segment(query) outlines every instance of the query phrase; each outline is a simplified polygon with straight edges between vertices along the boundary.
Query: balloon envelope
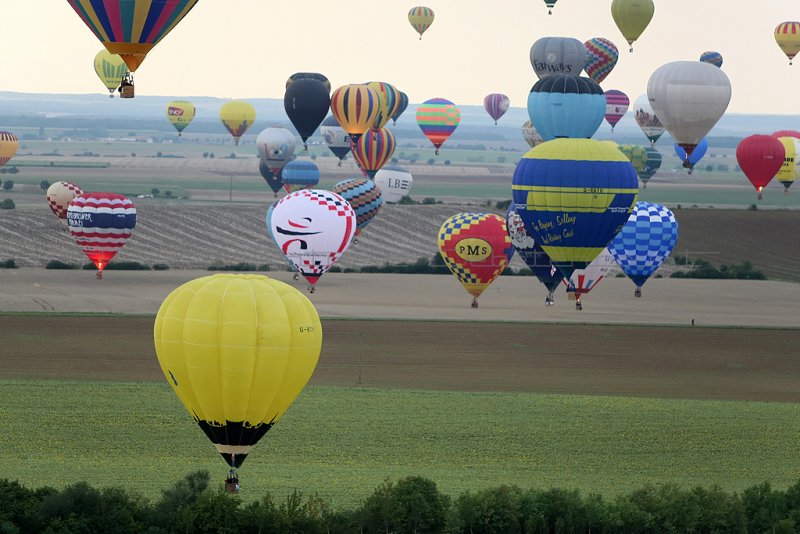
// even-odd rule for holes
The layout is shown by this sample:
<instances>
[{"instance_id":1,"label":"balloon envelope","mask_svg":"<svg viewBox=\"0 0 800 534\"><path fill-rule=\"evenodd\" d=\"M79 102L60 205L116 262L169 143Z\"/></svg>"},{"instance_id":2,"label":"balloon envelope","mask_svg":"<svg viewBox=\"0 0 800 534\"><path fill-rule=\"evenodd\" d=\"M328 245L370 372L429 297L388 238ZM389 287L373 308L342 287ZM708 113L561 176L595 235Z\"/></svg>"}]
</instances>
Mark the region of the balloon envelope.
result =
<instances>
[{"instance_id":1,"label":"balloon envelope","mask_svg":"<svg viewBox=\"0 0 800 534\"><path fill-rule=\"evenodd\" d=\"M632 45L640 36L649 24L652 19L655 7L652 0L613 0L611 7L612 18L619 29L631 47L629 51L633 51Z\"/></svg>"},{"instance_id":2,"label":"balloon envelope","mask_svg":"<svg viewBox=\"0 0 800 534\"><path fill-rule=\"evenodd\" d=\"M433 23L435 16L433 11L430 7L418 6L411 9L408 14L408 19L410 24L419 35L421 40L423 34Z\"/></svg>"},{"instance_id":3,"label":"balloon envelope","mask_svg":"<svg viewBox=\"0 0 800 534\"><path fill-rule=\"evenodd\" d=\"M235 100L224 103L220 110L220 119L233 138L237 146L240 139L252 125L256 118L256 110L251 104L245 101Z\"/></svg>"},{"instance_id":4,"label":"balloon envelope","mask_svg":"<svg viewBox=\"0 0 800 534\"><path fill-rule=\"evenodd\" d=\"M322 123L320 130L326 144L331 151L341 162L351 150L351 137L341 127L335 117L331 115L326 118Z\"/></svg>"},{"instance_id":5,"label":"balloon envelope","mask_svg":"<svg viewBox=\"0 0 800 534\"><path fill-rule=\"evenodd\" d=\"M359 136L371 128L380 112L380 102L379 95L365 84L352 84L337 88L331 96L330 110L345 133L355 137Z\"/></svg>"},{"instance_id":6,"label":"balloon envelope","mask_svg":"<svg viewBox=\"0 0 800 534\"><path fill-rule=\"evenodd\" d=\"M522 137L528 144L532 148L544 141L530 120L523 122L522 129Z\"/></svg>"},{"instance_id":7,"label":"balloon envelope","mask_svg":"<svg viewBox=\"0 0 800 534\"><path fill-rule=\"evenodd\" d=\"M499 93L493 93L486 96L483 101L484 108L489 115L494 119L495 123L506 113L510 105L510 99L506 95Z\"/></svg>"},{"instance_id":8,"label":"balloon envelope","mask_svg":"<svg viewBox=\"0 0 800 534\"><path fill-rule=\"evenodd\" d=\"M281 127L267 127L258 134L256 142L259 157L270 169L274 174L278 174L283 167L293 158L296 146L296 140L293 134L285 128Z\"/></svg>"},{"instance_id":9,"label":"balloon envelope","mask_svg":"<svg viewBox=\"0 0 800 534\"><path fill-rule=\"evenodd\" d=\"M571 74L579 76L587 62L588 57L585 45L576 39L567 37L544 37L537 40L531 47L529 55L531 64L535 73L540 80L558 74Z\"/></svg>"},{"instance_id":10,"label":"balloon envelope","mask_svg":"<svg viewBox=\"0 0 800 534\"><path fill-rule=\"evenodd\" d=\"M452 102L446 99L440 98L434 98L426 101L417 108L416 117L417 123L424 135L429 139L436 149L436 154L439 155L439 149L442 145L456 129L460 123L461 117L459 108Z\"/></svg>"},{"instance_id":11,"label":"balloon envelope","mask_svg":"<svg viewBox=\"0 0 800 534\"><path fill-rule=\"evenodd\" d=\"M282 416L313 374L321 350L322 330L316 310L306 297L289 285L260 275L226 273L198 278L180 286L169 294L159 308L154 325L154 344L160 367L166 379L187 410L231 467L240 467L253 446Z\"/></svg>"},{"instance_id":12,"label":"balloon envelope","mask_svg":"<svg viewBox=\"0 0 800 534\"><path fill-rule=\"evenodd\" d=\"M761 192L778 172L785 162L785 151L784 146L779 140L767 135L751 135L740 142L737 147L736 155L739 166L758 192L758 200L762 198Z\"/></svg>"},{"instance_id":13,"label":"balloon envelope","mask_svg":"<svg viewBox=\"0 0 800 534\"><path fill-rule=\"evenodd\" d=\"M800 172L800 139L793 137L779 137L778 140L784 145L785 154L784 163L776 175L776 179L782 184L787 192L798 176Z\"/></svg>"},{"instance_id":14,"label":"balloon envelope","mask_svg":"<svg viewBox=\"0 0 800 534\"><path fill-rule=\"evenodd\" d=\"M506 224L512 245L519 256L531 270L536 277L547 289L551 295L565 277L552 263L549 257L528 232L521 217L512 203L507 211Z\"/></svg>"},{"instance_id":15,"label":"balloon envelope","mask_svg":"<svg viewBox=\"0 0 800 534\"><path fill-rule=\"evenodd\" d=\"M654 146L657 141L664 133L665 129L658 117L656 115L651 106L647 95L645 94L637 98L634 104L634 116L637 123L645 135L651 142L651 146Z\"/></svg>"},{"instance_id":16,"label":"balloon envelope","mask_svg":"<svg viewBox=\"0 0 800 534\"><path fill-rule=\"evenodd\" d=\"M409 103L409 99L406 93L399 91L398 100L398 105L397 109L392 117L393 124L396 124L397 119L401 116L406 109Z\"/></svg>"},{"instance_id":17,"label":"balloon envelope","mask_svg":"<svg viewBox=\"0 0 800 534\"><path fill-rule=\"evenodd\" d=\"M775 29L774 36L777 44L789 60L789 64L792 65L792 60L800 51L800 22L794 21L781 22Z\"/></svg>"},{"instance_id":18,"label":"balloon envelope","mask_svg":"<svg viewBox=\"0 0 800 534\"><path fill-rule=\"evenodd\" d=\"M693 169L696 164L700 161L705 154L708 148L708 142L706 138L704 138L696 146L691 155L687 155L686 151L678 143L674 144L674 149L677 156L684 162L683 166L689 169Z\"/></svg>"},{"instance_id":19,"label":"balloon envelope","mask_svg":"<svg viewBox=\"0 0 800 534\"><path fill-rule=\"evenodd\" d=\"M276 174L272 172L267 164L263 160L259 160L259 171L262 177L264 178L268 185L277 196L277 192L283 187L283 182L280 173Z\"/></svg>"},{"instance_id":20,"label":"balloon envelope","mask_svg":"<svg viewBox=\"0 0 800 534\"><path fill-rule=\"evenodd\" d=\"M589 77L599 84L610 74L617 62L619 57L619 53L617 47L610 40L599 37L588 40L584 43L587 54L587 60L584 69Z\"/></svg>"},{"instance_id":21,"label":"balloon envelope","mask_svg":"<svg viewBox=\"0 0 800 534\"><path fill-rule=\"evenodd\" d=\"M318 167L314 162L306 160L294 160L288 162L280 171L283 184L287 191L291 188L299 189L306 187L313 187L319 184L320 172Z\"/></svg>"},{"instance_id":22,"label":"balloon envelope","mask_svg":"<svg viewBox=\"0 0 800 534\"><path fill-rule=\"evenodd\" d=\"M599 85L591 79L568 74L558 74L539 80L532 88L528 98L528 112L532 123L545 141L561 137L576 138L589 138L596 132L603 120L606 108L606 100L603 92Z\"/></svg>"},{"instance_id":23,"label":"balloon envelope","mask_svg":"<svg viewBox=\"0 0 800 534\"><path fill-rule=\"evenodd\" d=\"M384 127L395 113L400 104L399 95L399 91L393 86L385 82L368 82L367 86L375 91L378 96L379 106L379 111L371 128L379 129Z\"/></svg>"},{"instance_id":24,"label":"balloon envelope","mask_svg":"<svg viewBox=\"0 0 800 534\"><path fill-rule=\"evenodd\" d=\"M287 86L284 97L284 108L288 117L300 136L304 143L318 128L330 109L330 84L326 84L318 79L309 77L295 80Z\"/></svg>"},{"instance_id":25,"label":"balloon envelope","mask_svg":"<svg viewBox=\"0 0 800 534\"><path fill-rule=\"evenodd\" d=\"M620 90L613 90L605 91L606 106L605 117L606 121L612 126L612 132L616 125L622 118L626 114L630 104L628 96Z\"/></svg>"},{"instance_id":26,"label":"balloon envelope","mask_svg":"<svg viewBox=\"0 0 800 534\"><path fill-rule=\"evenodd\" d=\"M361 136L358 140L352 142L351 150L354 158L364 173L370 178L374 178L375 174L386 163L390 161L394 152L396 143L394 135L388 128L382 128L378 130L374 129Z\"/></svg>"},{"instance_id":27,"label":"balloon envelope","mask_svg":"<svg viewBox=\"0 0 800 534\"><path fill-rule=\"evenodd\" d=\"M105 49L103 49L96 54L94 61L94 68L97 75L112 96L120 84L122 79L128 71L127 66L121 56L116 54L112 54Z\"/></svg>"},{"instance_id":28,"label":"balloon envelope","mask_svg":"<svg viewBox=\"0 0 800 534\"><path fill-rule=\"evenodd\" d=\"M180 133L190 124L194 117L196 112L195 106L191 102L184 100L174 100L168 103L166 111L166 116L175 129Z\"/></svg>"},{"instance_id":29,"label":"balloon envelope","mask_svg":"<svg viewBox=\"0 0 800 534\"><path fill-rule=\"evenodd\" d=\"M342 180L333 186L332 191L341 196L350 203L355 212L357 220L356 236L360 236L361 232L377 214L383 203L382 193L380 188L371 180L361 178Z\"/></svg>"},{"instance_id":30,"label":"balloon envelope","mask_svg":"<svg viewBox=\"0 0 800 534\"><path fill-rule=\"evenodd\" d=\"M397 203L404 197L409 195L413 184L413 176L409 171L402 167L395 165L388 165L380 169L376 174L374 180L375 184L380 188L384 201L392 204Z\"/></svg>"},{"instance_id":31,"label":"balloon envelope","mask_svg":"<svg viewBox=\"0 0 800 534\"><path fill-rule=\"evenodd\" d=\"M46 195L46 199L50 208L59 219L66 221L67 217L67 210L70 203L74 198L83 194L83 190L74 183L66 181L60 181L50 185L47 190Z\"/></svg>"},{"instance_id":32,"label":"balloon envelope","mask_svg":"<svg viewBox=\"0 0 800 534\"><path fill-rule=\"evenodd\" d=\"M700 61L709 63L721 69L723 63L723 59L722 55L718 52L714 51L707 51L702 53L700 57Z\"/></svg>"},{"instance_id":33,"label":"balloon envelope","mask_svg":"<svg viewBox=\"0 0 800 534\"><path fill-rule=\"evenodd\" d=\"M567 288L567 292L570 297L580 300L581 296L590 292L609 272L613 268L617 265L613 256L606 247L601 253L597 255L593 261L585 267L580 269L575 269L569 278L562 281Z\"/></svg>"},{"instance_id":34,"label":"balloon envelope","mask_svg":"<svg viewBox=\"0 0 800 534\"><path fill-rule=\"evenodd\" d=\"M67 210L67 221L69 230L78 245L98 270L102 272L111 260L129 239L136 224L136 209L129 199L118 193L87 193L75 197L70 203Z\"/></svg>"}]
</instances>

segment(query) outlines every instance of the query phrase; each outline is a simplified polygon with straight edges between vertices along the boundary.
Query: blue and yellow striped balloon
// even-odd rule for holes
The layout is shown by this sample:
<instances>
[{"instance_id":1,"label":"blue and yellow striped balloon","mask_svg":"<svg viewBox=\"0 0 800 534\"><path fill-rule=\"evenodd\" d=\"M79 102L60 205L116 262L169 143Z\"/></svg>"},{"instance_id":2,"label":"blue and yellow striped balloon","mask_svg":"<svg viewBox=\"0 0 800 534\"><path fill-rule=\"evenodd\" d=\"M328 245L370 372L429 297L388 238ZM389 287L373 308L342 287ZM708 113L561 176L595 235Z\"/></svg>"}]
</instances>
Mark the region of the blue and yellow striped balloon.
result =
<instances>
[{"instance_id":1,"label":"blue and yellow striped balloon","mask_svg":"<svg viewBox=\"0 0 800 534\"><path fill-rule=\"evenodd\" d=\"M333 187L332 191L338 194L348 201L354 210L356 215L356 228L355 237L360 236L361 232L367 225L377 214L383 203L382 193L380 188L371 180L360 178L355 179L347 179L339 182Z\"/></svg>"},{"instance_id":2,"label":"blue and yellow striped balloon","mask_svg":"<svg viewBox=\"0 0 800 534\"><path fill-rule=\"evenodd\" d=\"M365 84L352 84L338 87L331 96L330 108L333 115L343 130L352 137L356 139L372 127L380 111L380 99L376 91Z\"/></svg>"},{"instance_id":3,"label":"blue and yellow striped balloon","mask_svg":"<svg viewBox=\"0 0 800 534\"><path fill-rule=\"evenodd\" d=\"M365 175L372 179L375 175L386 163L390 161L395 150L396 142L394 135L388 128L383 128L371 130L356 140L351 142L351 150L354 158Z\"/></svg>"},{"instance_id":4,"label":"blue and yellow striped balloon","mask_svg":"<svg viewBox=\"0 0 800 534\"><path fill-rule=\"evenodd\" d=\"M522 218L527 230L541 246L554 263L568 279L574 269L586 267L611 241L627 221L638 195L638 180L635 169L624 154L609 144L589 139L557 139L536 146L521 159L515 171L512 184L513 200L517 212Z\"/></svg>"}]
</instances>

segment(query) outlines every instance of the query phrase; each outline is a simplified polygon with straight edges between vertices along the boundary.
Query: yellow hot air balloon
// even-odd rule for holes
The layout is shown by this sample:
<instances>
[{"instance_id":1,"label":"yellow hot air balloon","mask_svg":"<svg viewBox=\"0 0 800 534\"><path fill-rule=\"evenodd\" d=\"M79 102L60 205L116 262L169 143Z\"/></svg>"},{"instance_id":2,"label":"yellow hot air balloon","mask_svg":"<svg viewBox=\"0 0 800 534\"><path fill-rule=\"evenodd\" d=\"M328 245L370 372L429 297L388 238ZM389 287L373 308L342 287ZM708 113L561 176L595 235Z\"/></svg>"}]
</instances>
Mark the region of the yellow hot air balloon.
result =
<instances>
[{"instance_id":1,"label":"yellow hot air balloon","mask_svg":"<svg viewBox=\"0 0 800 534\"><path fill-rule=\"evenodd\" d=\"M113 98L115 92L120 85L122 79L128 72L127 66L121 56L113 54L104 49L96 54L94 61L94 68L97 75L110 93L110 98Z\"/></svg>"},{"instance_id":2,"label":"yellow hot air balloon","mask_svg":"<svg viewBox=\"0 0 800 534\"><path fill-rule=\"evenodd\" d=\"M365 84L352 84L338 87L331 96L330 108L333 115L345 133L349 134L354 141L373 126L380 112L380 98L377 92Z\"/></svg>"},{"instance_id":3,"label":"yellow hot air balloon","mask_svg":"<svg viewBox=\"0 0 800 534\"><path fill-rule=\"evenodd\" d=\"M245 101L238 100L234 100L224 104L220 110L220 119L225 127L232 135L237 146L241 137L250 127L256 119L256 110L251 104Z\"/></svg>"},{"instance_id":4,"label":"yellow hot air balloon","mask_svg":"<svg viewBox=\"0 0 800 534\"><path fill-rule=\"evenodd\" d=\"M0 131L0 166L5 165L16 153L19 147L19 142L17 137L12 133L5 131Z\"/></svg>"},{"instance_id":5,"label":"yellow hot air balloon","mask_svg":"<svg viewBox=\"0 0 800 534\"><path fill-rule=\"evenodd\" d=\"M631 47L629 52L633 52L633 42L637 40L651 21L654 13L654 5L653 0L613 0L611 7L612 16L616 24Z\"/></svg>"},{"instance_id":6,"label":"yellow hot air balloon","mask_svg":"<svg viewBox=\"0 0 800 534\"><path fill-rule=\"evenodd\" d=\"M775 29L774 36L777 44L789 59L789 64L792 65L792 60L800 51L800 22L793 21L781 22Z\"/></svg>"},{"instance_id":7,"label":"yellow hot air balloon","mask_svg":"<svg viewBox=\"0 0 800 534\"><path fill-rule=\"evenodd\" d=\"M231 468L229 482L239 484L236 472L254 445L281 417L309 380L317 364L322 342L322 329L315 307L302 293L285 283L260 275L219 274L196 279L182 285L167 296L159 309L154 326L154 343L160 366L170 386Z\"/></svg>"},{"instance_id":8,"label":"yellow hot air balloon","mask_svg":"<svg viewBox=\"0 0 800 534\"><path fill-rule=\"evenodd\" d=\"M422 6L418 6L411 9L408 14L408 19L413 28L419 33L419 39L422 40L422 35L432 24L435 18L433 10L430 8Z\"/></svg>"},{"instance_id":9,"label":"yellow hot air balloon","mask_svg":"<svg viewBox=\"0 0 800 534\"><path fill-rule=\"evenodd\" d=\"M181 132L190 124L194 117L196 111L195 107L191 102L183 100L175 100L168 103L166 111L166 116L178 132L179 137L181 136Z\"/></svg>"},{"instance_id":10,"label":"yellow hot air balloon","mask_svg":"<svg viewBox=\"0 0 800 534\"><path fill-rule=\"evenodd\" d=\"M385 82L369 82L365 85L375 91L379 98L379 113L373 125L374 130L383 128L397 111L400 103L399 92L394 86Z\"/></svg>"}]
</instances>

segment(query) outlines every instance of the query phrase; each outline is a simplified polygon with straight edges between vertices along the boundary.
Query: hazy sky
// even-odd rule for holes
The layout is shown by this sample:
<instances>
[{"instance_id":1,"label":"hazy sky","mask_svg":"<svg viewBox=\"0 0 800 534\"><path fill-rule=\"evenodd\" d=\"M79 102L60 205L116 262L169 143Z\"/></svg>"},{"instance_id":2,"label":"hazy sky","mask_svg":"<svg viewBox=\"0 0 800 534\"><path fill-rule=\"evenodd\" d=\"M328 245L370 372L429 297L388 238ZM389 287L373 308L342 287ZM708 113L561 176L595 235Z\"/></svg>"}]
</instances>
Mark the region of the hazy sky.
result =
<instances>
[{"instance_id":1,"label":"hazy sky","mask_svg":"<svg viewBox=\"0 0 800 534\"><path fill-rule=\"evenodd\" d=\"M375 80L388 81L407 93L413 103L439 96L464 104L481 104L486 93L503 92L510 96L513 107L524 107L530 87L536 80L528 58L532 42L543 36L570 36L584 41L593 37L607 37L620 48L620 62L603 84L604 89L620 89L634 99L645 91L648 78L657 67L672 60L697 59L704 50L720 51L734 90L729 112L797 114L800 91L800 59L791 67L773 39L774 26L785 20L800 20L800 0L761 0L757 2L722 0L655 0L656 14L631 54L610 13L611 0L560 0L549 17L542 0L428 0L426 4L435 10L436 20L420 42L407 20L407 12L416 2L392 0L298 0L293 2L264 0L200 0L191 13L153 50L137 73L137 95L183 96L200 95L237 98L282 98L286 78L296 71L318 71L328 76L333 86ZM102 93L104 89L92 70L92 61L101 44L64 0L2 0L4 52L0 54L1 90L28 92Z\"/></svg>"}]
</instances>

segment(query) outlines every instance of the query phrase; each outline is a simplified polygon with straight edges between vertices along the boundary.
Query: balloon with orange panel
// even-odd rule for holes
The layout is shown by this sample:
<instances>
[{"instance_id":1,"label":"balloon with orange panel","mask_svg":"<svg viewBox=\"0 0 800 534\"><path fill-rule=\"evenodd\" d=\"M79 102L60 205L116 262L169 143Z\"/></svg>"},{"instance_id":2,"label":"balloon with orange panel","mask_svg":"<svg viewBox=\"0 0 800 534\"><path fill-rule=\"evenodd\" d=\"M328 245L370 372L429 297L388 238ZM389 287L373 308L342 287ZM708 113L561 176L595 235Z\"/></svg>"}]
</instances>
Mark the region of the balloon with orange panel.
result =
<instances>
[{"instance_id":1,"label":"balloon with orange panel","mask_svg":"<svg viewBox=\"0 0 800 534\"><path fill-rule=\"evenodd\" d=\"M46 199L50 208L59 219L63 229L65 229L65 225L67 218L67 210L71 201L76 197L84 194L84 191L74 183L66 181L59 181L49 186L46 193Z\"/></svg>"},{"instance_id":2,"label":"balloon with orange panel","mask_svg":"<svg viewBox=\"0 0 800 534\"><path fill-rule=\"evenodd\" d=\"M462 284L468 293L474 296L472 306L477 308L477 299L488 286L505 270L514 250L508 233L505 220L496 214L478 213L459 213L446 220L439 230L438 246L445 263Z\"/></svg>"}]
</instances>

